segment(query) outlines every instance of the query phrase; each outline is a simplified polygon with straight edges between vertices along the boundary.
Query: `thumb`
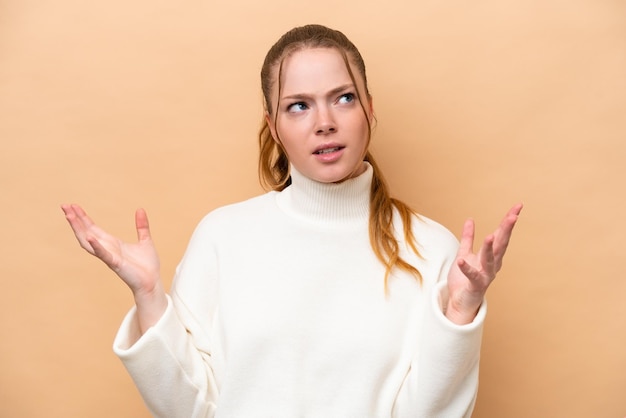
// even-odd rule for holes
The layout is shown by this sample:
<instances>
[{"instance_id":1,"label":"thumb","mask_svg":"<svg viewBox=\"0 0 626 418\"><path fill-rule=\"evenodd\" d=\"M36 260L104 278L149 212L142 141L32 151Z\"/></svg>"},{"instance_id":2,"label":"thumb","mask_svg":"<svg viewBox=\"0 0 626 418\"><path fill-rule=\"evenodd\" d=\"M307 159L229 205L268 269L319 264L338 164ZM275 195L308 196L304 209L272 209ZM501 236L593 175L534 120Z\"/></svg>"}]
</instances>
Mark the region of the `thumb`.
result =
<instances>
[{"instance_id":1,"label":"thumb","mask_svg":"<svg viewBox=\"0 0 626 418\"><path fill-rule=\"evenodd\" d=\"M144 209L138 208L135 214L135 222L137 234L137 237L140 242L142 241L151 240L151 235L147 215Z\"/></svg>"}]
</instances>

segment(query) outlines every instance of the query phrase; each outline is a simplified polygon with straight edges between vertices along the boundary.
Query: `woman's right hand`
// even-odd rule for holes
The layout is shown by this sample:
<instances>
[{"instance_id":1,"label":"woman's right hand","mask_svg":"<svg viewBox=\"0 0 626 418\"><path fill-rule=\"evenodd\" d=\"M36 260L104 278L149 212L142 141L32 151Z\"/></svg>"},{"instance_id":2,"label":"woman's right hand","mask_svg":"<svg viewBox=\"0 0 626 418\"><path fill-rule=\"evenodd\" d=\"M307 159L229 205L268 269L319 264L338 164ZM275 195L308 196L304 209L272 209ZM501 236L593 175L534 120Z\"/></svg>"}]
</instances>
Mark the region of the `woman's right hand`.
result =
<instances>
[{"instance_id":1,"label":"woman's right hand","mask_svg":"<svg viewBox=\"0 0 626 418\"><path fill-rule=\"evenodd\" d=\"M137 306L140 326L142 333L159 319L167 306L167 300L162 285L160 275L160 261L151 237L147 216L143 209L137 209L135 219L138 243L127 243L111 235L96 225L78 204L61 205L61 207L81 247L91 254L100 259L120 277L129 287L134 295Z\"/></svg>"}]
</instances>

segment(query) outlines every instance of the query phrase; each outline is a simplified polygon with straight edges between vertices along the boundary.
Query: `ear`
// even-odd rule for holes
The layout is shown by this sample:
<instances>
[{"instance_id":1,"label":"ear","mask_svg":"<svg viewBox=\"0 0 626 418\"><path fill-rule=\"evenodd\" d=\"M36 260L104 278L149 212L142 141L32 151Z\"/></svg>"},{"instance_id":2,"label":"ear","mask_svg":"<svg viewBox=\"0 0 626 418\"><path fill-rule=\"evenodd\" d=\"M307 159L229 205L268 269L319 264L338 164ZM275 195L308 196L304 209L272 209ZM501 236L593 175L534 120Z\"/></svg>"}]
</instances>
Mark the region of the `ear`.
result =
<instances>
[{"instance_id":1,"label":"ear","mask_svg":"<svg viewBox=\"0 0 626 418\"><path fill-rule=\"evenodd\" d=\"M278 138L276 131L275 121L274 120L269 113L266 110L265 115L265 119L268 126L270 130L272 137L276 143L279 143Z\"/></svg>"}]
</instances>

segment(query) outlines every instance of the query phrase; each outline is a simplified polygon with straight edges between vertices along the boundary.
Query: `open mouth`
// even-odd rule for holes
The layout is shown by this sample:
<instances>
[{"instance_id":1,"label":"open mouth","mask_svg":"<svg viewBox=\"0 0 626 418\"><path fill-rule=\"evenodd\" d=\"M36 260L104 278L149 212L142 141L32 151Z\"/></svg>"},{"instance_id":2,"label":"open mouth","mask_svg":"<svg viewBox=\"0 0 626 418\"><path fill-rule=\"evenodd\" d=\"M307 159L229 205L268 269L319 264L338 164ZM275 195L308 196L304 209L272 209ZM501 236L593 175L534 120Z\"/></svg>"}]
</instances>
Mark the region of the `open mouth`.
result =
<instances>
[{"instance_id":1,"label":"open mouth","mask_svg":"<svg viewBox=\"0 0 626 418\"><path fill-rule=\"evenodd\" d=\"M344 147L342 147L336 146L338 147L327 148L318 150L313 153L319 155L320 155L332 153L338 151Z\"/></svg>"}]
</instances>

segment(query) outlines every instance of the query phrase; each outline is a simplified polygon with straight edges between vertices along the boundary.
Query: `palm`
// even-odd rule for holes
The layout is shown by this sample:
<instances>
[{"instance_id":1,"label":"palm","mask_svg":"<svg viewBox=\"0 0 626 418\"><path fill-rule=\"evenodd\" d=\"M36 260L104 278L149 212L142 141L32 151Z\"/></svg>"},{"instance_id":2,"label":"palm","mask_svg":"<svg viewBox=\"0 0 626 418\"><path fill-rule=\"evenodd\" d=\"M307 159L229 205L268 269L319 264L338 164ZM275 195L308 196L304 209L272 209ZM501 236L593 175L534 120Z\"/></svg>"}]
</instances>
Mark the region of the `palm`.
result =
<instances>
[{"instance_id":1,"label":"palm","mask_svg":"<svg viewBox=\"0 0 626 418\"><path fill-rule=\"evenodd\" d=\"M100 259L118 275L134 292L151 290L159 280L159 274L160 262L150 234L147 218L144 210L138 210L135 217L138 239L138 243L127 243L109 234L93 223L79 205L64 205L62 208L71 227L82 248Z\"/></svg>"}]
</instances>

